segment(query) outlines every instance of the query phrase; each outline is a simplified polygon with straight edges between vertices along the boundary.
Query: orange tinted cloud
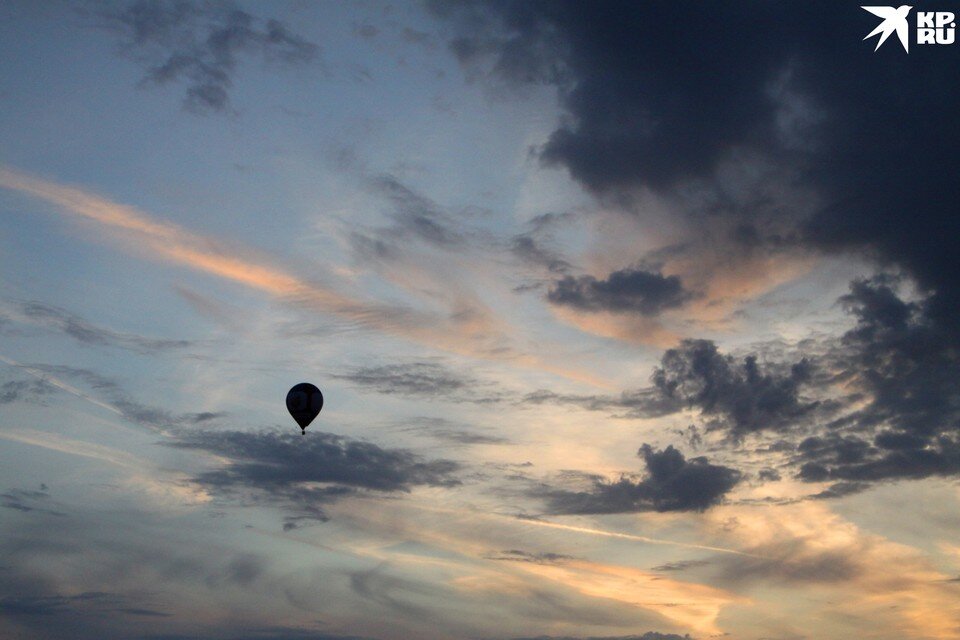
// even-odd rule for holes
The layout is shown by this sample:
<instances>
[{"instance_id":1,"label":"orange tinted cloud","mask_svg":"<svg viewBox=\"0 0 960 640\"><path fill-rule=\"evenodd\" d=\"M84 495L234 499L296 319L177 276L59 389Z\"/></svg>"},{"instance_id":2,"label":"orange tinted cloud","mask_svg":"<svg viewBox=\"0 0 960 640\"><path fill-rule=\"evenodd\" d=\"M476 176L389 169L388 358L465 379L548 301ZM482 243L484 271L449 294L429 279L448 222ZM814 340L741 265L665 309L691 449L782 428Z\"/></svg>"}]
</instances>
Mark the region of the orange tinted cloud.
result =
<instances>
[{"instance_id":1,"label":"orange tinted cloud","mask_svg":"<svg viewBox=\"0 0 960 640\"><path fill-rule=\"evenodd\" d=\"M119 204L77 188L53 183L0 166L0 186L27 194L56 205L61 213L98 226L99 230L116 233L137 256L146 255L240 284L312 310L330 314L355 325L412 340L422 345L462 355L510 362L523 367L548 371L569 378L596 384L596 378L569 368L555 365L510 346L511 337L506 334L507 327L485 309L459 308L461 300L452 308L431 313L394 305L387 305L347 295L323 283L306 280L289 271L274 265L250 249L227 245L221 241L194 233L176 224L156 220L146 213L130 206Z\"/></svg>"}]
</instances>

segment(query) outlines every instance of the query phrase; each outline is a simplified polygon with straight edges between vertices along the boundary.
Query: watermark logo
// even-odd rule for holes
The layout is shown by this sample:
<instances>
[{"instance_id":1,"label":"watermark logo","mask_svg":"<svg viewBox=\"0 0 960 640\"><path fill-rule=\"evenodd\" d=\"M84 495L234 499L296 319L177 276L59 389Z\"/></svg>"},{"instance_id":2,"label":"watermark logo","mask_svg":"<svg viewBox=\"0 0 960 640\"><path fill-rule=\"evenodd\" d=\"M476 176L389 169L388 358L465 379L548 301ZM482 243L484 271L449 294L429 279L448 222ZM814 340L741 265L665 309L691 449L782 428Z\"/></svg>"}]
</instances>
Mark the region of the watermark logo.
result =
<instances>
[{"instance_id":1,"label":"watermark logo","mask_svg":"<svg viewBox=\"0 0 960 640\"><path fill-rule=\"evenodd\" d=\"M909 27L907 19L912 6L904 5L897 8L885 6L862 6L861 8L883 19L881 23L863 39L865 40L875 35L880 34L875 51L884 43L891 34L895 32L906 52L909 53Z\"/></svg>"},{"instance_id":2,"label":"watermark logo","mask_svg":"<svg viewBox=\"0 0 960 640\"><path fill-rule=\"evenodd\" d=\"M917 45L947 45L954 44L956 35L956 17L953 12L943 11L916 11L915 41ZM864 40L879 35L875 51L895 32L905 51L909 54L911 25L908 17L913 6L903 5L896 8L888 6L862 6L861 8L883 19L879 25L863 38Z\"/></svg>"}]
</instances>

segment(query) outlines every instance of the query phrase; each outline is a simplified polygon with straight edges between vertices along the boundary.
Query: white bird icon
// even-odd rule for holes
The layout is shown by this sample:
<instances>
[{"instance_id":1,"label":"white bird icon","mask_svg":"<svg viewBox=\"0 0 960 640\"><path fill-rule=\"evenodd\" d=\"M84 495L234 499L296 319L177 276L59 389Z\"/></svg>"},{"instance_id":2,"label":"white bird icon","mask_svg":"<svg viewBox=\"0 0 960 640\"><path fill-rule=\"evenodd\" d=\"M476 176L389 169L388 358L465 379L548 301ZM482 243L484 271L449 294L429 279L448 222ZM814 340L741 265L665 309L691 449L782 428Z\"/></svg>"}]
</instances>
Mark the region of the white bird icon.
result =
<instances>
[{"instance_id":1,"label":"white bird icon","mask_svg":"<svg viewBox=\"0 0 960 640\"><path fill-rule=\"evenodd\" d=\"M881 23L863 39L865 40L881 32L875 51L881 46L890 35L895 31L906 52L909 53L909 29L907 17L913 6L903 5L895 9L888 6L862 6L861 8L883 19Z\"/></svg>"}]
</instances>

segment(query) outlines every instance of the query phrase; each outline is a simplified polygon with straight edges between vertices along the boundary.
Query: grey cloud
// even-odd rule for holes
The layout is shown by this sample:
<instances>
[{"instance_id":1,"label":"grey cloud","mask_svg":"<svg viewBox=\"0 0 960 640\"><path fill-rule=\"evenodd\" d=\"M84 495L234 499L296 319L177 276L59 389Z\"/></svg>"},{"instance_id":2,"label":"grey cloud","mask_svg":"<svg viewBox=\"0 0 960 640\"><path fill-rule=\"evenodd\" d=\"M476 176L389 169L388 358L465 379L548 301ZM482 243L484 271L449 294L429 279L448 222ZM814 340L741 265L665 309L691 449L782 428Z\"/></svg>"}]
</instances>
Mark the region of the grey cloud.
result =
<instances>
[{"instance_id":1,"label":"grey cloud","mask_svg":"<svg viewBox=\"0 0 960 640\"><path fill-rule=\"evenodd\" d=\"M750 555L727 555L714 559L719 568L719 579L726 584L741 584L758 581L765 582L795 584L803 583L826 584L846 582L854 579L864 571L855 549L818 549L802 538L759 545L748 550Z\"/></svg>"},{"instance_id":2,"label":"grey cloud","mask_svg":"<svg viewBox=\"0 0 960 640\"><path fill-rule=\"evenodd\" d=\"M960 404L956 401L960 390L960 356L955 348L948 347L952 330L942 327L932 315L935 301L932 295L913 303L903 302L894 290L895 280L883 276L870 280L855 281L851 286L851 293L840 299L857 319L857 325L844 336L843 343L847 349L836 352L837 366L851 367L856 374L856 381L870 393L873 401L856 417L861 424L885 424L902 433L928 437L960 424ZM893 443L892 434L885 436L888 444Z\"/></svg>"},{"instance_id":3,"label":"grey cloud","mask_svg":"<svg viewBox=\"0 0 960 640\"><path fill-rule=\"evenodd\" d=\"M0 385L0 405L21 401L35 401L54 392L55 388L47 382L41 379L29 379L27 380L15 380L6 382Z\"/></svg>"},{"instance_id":4,"label":"grey cloud","mask_svg":"<svg viewBox=\"0 0 960 640\"><path fill-rule=\"evenodd\" d=\"M458 222L434 202L409 188L392 175L382 175L368 180L371 188L390 202L393 208L389 215L398 226L391 230L390 236L400 235L416 238L430 245L445 248L452 248L463 244L464 236L458 229Z\"/></svg>"},{"instance_id":5,"label":"grey cloud","mask_svg":"<svg viewBox=\"0 0 960 640\"><path fill-rule=\"evenodd\" d=\"M149 617L156 618L160 617L164 618L173 616L173 614L163 612L152 609L148 609L136 607L123 607L115 609L116 612L140 617Z\"/></svg>"},{"instance_id":6,"label":"grey cloud","mask_svg":"<svg viewBox=\"0 0 960 640\"><path fill-rule=\"evenodd\" d=\"M694 568L711 564L710 560L687 560L683 561L670 562L650 568L651 570L661 572L667 572L682 571L690 568Z\"/></svg>"},{"instance_id":7,"label":"grey cloud","mask_svg":"<svg viewBox=\"0 0 960 640\"><path fill-rule=\"evenodd\" d=\"M65 516L62 512L50 509L44 506L50 498L46 485L40 485L40 490L35 490L21 489L13 488L4 493L0 494L0 507L15 510L24 513L34 512L57 516Z\"/></svg>"},{"instance_id":8,"label":"grey cloud","mask_svg":"<svg viewBox=\"0 0 960 640\"><path fill-rule=\"evenodd\" d=\"M292 511L285 528L296 528L301 521L326 521L323 505L364 490L382 492L406 492L421 485L447 487L460 484L455 475L461 466L449 460L424 460L406 449L385 449L370 443L321 432L313 432L305 436L276 431L252 432L224 431L185 432L166 444L178 448L200 450L216 454L227 461L223 468L203 473L194 480L203 487L226 496L233 496L265 504L280 505Z\"/></svg>"},{"instance_id":9,"label":"grey cloud","mask_svg":"<svg viewBox=\"0 0 960 640\"><path fill-rule=\"evenodd\" d=\"M564 274L573 267L559 252L548 247L552 239L552 229L574 218L572 213L547 213L536 216L527 223L528 230L515 236L510 240L509 249L513 255L528 265L543 268L554 274Z\"/></svg>"},{"instance_id":10,"label":"grey cloud","mask_svg":"<svg viewBox=\"0 0 960 640\"><path fill-rule=\"evenodd\" d=\"M336 635L294 627L272 627L255 630L251 635L246 634L238 635L218 635L216 640L375 640L367 637ZM197 635L193 634L184 635L176 634L164 634L162 635L152 635L140 636L144 640L199 640Z\"/></svg>"},{"instance_id":11,"label":"grey cloud","mask_svg":"<svg viewBox=\"0 0 960 640\"><path fill-rule=\"evenodd\" d=\"M468 429L458 423L441 418L421 417L409 420L416 426L404 427L403 431L427 436L450 443L467 445L476 444L491 444L496 445L511 444L510 440L502 437L478 432L473 429Z\"/></svg>"},{"instance_id":12,"label":"grey cloud","mask_svg":"<svg viewBox=\"0 0 960 640\"><path fill-rule=\"evenodd\" d=\"M118 600L118 596L102 592L84 592L74 595L12 596L0 597L0 614L11 616L45 616L73 612L76 605L91 603L99 603Z\"/></svg>"},{"instance_id":13,"label":"grey cloud","mask_svg":"<svg viewBox=\"0 0 960 640\"><path fill-rule=\"evenodd\" d=\"M380 31L377 27L371 24L365 23L354 25L353 31L356 36L366 39L372 39L379 35Z\"/></svg>"},{"instance_id":14,"label":"grey cloud","mask_svg":"<svg viewBox=\"0 0 960 640\"><path fill-rule=\"evenodd\" d=\"M388 573L384 565L367 571L350 573L350 586L357 595L405 615L425 619L430 617L429 609L413 602L414 598L426 596L431 599L444 598L444 588L424 582L397 577Z\"/></svg>"},{"instance_id":15,"label":"grey cloud","mask_svg":"<svg viewBox=\"0 0 960 640\"><path fill-rule=\"evenodd\" d=\"M545 635L534 637L512 638L511 640L692 640L688 634L681 635L670 633L667 634L658 632L647 632L641 635L615 636L592 636L588 637L578 636L547 636Z\"/></svg>"},{"instance_id":16,"label":"grey cloud","mask_svg":"<svg viewBox=\"0 0 960 640\"><path fill-rule=\"evenodd\" d=\"M144 83L161 85L180 82L186 86L185 108L195 112L225 111L229 106L229 93L240 57L259 54L265 59L291 65L311 62L319 56L319 47L289 31L285 25L275 19L260 19L230 4L188 2L184 0L138 0L111 11L103 10L97 12L101 25L120 37L123 53L145 68Z\"/></svg>"},{"instance_id":17,"label":"grey cloud","mask_svg":"<svg viewBox=\"0 0 960 640\"><path fill-rule=\"evenodd\" d=\"M904 302L896 292L897 280L887 276L881 276L870 280L855 281L841 301L858 322L843 337L832 351L821 358L824 366L836 370L839 382L859 390L856 407L829 426L830 431L807 438L798 445L799 478L813 482L831 480L844 487L885 480L960 475L960 447L957 430L960 420L960 356L950 345L950 335L929 313L934 299L930 295L911 302ZM828 490L822 498L837 492Z\"/></svg>"},{"instance_id":18,"label":"grey cloud","mask_svg":"<svg viewBox=\"0 0 960 640\"><path fill-rule=\"evenodd\" d=\"M558 253L542 246L540 242L530 234L520 234L511 239L510 248L511 253L525 263L544 268L553 273L565 273L573 266Z\"/></svg>"},{"instance_id":19,"label":"grey cloud","mask_svg":"<svg viewBox=\"0 0 960 640\"><path fill-rule=\"evenodd\" d=\"M956 125L960 89L950 75L960 56L957 47L937 47L935 62L886 47L871 55L869 44L845 35L869 31L873 19L863 11L839 10L828 0L782 4L755 3L711 5L659 2L571 2L430 3L435 13L452 24L457 34L449 46L471 75L556 86L566 116L539 151L542 162L561 166L593 193L631 206L631 196L644 188L681 198L691 186L716 192L717 215L731 215L746 229L758 230L775 217L784 232L768 239L764 233L747 233L751 242L774 246L779 238L792 238L803 247L825 252L854 252L905 270L928 296L928 317L955 346L960 339L956 318L960 313L960 261L956 260L955 238L960 234L960 184L954 179L960 166L960 129ZM744 205L721 173L725 163L752 153L794 175L790 183L815 195L812 206L799 206L781 193L765 206ZM709 55L703 55L703 42L711 43Z\"/></svg>"},{"instance_id":20,"label":"grey cloud","mask_svg":"<svg viewBox=\"0 0 960 640\"><path fill-rule=\"evenodd\" d=\"M628 391L624 391L617 395L591 394L590 395L557 393L549 390L538 390L527 394L518 401L522 404L535 405L550 403L577 406L583 409L593 411L624 411L620 417L641 418L649 418L671 414L682 408L682 404L672 397L666 396L654 387Z\"/></svg>"},{"instance_id":21,"label":"grey cloud","mask_svg":"<svg viewBox=\"0 0 960 640\"><path fill-rule=\"evenodd\" d=\"M746 356L740 364L731 356L721 354L713 342L705 340L684 340L678 348L666 351L652 377L654 387L664 399L671 399L688 408L696 408L713 421L713 426L725 426L736 439L747 433L768 428L788 428L807 416L817 407L817 402L805 402L800 395L801 386L812 378L812 363L804 358L783 371L768 367L765 372L754 356Z\"/></svg>"},{"instance_id":22,"label":"grey cloud","mask_svg":"<svg viewBox=\"0 0 960 640\"><path fill-rule=\"evenodd\" d=\"M216 635L217 640L376 640L368 637L336 635L294 627L271 627L254 630L252 634L232 635ZM196 634L181 635L177 634L165 634L161 635L151 635L141 636L142 640L200 640Z\"/></svg>"},{"instance_id":23,"label":"grey cloud","mask_svg":"<svg viewBox=\"0 0 960 640\"><path fill-rule=\"evenodd\" d=\"M671 445L659 452L645 443L637 453L645 462L647 473L643 480L637 481L624 477L613 483L595 477L591 491L571 491L546 487L533 489L530 494L547 500L547 512L554 514L622 513L645 511L702 511L719 502L740 480L741 473L731 468L711 464L703 457L687 459Z\"/></svg>"},{"instance_id":24,"label":"grey cloud","mask_svg":"<svg viewBox=\"0 0 960 640\"><path fill-rule=\"evenodd\" d=\"M351 382L383 394L426 398L459 402L471 402L481 404L501 402L506 398L502 393L490 388L490 385L456 372L441 364L428 362L414 362L357 368L346 374L335 374L330 377Z\"/></svg>"},{"instance_id":25,"label":"grey cloud","mask_svg":"<svg viewBox=\"0 0 960 640\"><path fill-rule=\"evenodd\" d=\"M554 564L573 559L573 556L549 552L529 552L522 550L513 549L501 551L499 554L492 554L484 557L491 560L517 562L524 562L536 564Z\"/></svg>"},{"instance_id":26,"label":"grey cloud","mask_svg":"<svg viewBox=\"0 0 960 640\"><path fill-rule=\"evenodd\" d=\"M639 269L624 269L610 273L604 281L588 275L579 277L567 276L554 283L546 298L555 305L568 306L587 311L635 312L647 316L656 315L668 309L680 307L692 298L692 294L685 290L678 276L668 276Z\"/></svg>"},{"instance_id":27,"label":"grey cloud","mask_svg":"<svg viewBox=\"0 0 960 640\"><path fill-rule=\"evenodd\" d=\"M809 497L813 499L824 499L839 498L859 493L871 487L869 483L853 482L837 482L832 485L823 491Z\"/></svg>"},{"instance_id":28,"label":"grey cloud","mask_svg":"<svg viewBox=\"0 0 960 640\"><path fill-rule=\"evenodd\" d=\"M144 404L132 399L117 382L93 371L86 369L61 365L31 364L22 366L53 376L63 376L78 382L100 393L126 419L145 428L155 431L197 424L217 419L227 414L216 412L176 414L164 409Z\"/></svg>"},{"instance_id":29,"label":"grey cloud","mask_svg":"<svg viewBox=\"0 0 960 640\"><path fill-rule=\"evenodd\" d=\"M51 330L58 331L84 344L93 345L115 346L143 353L183 348L192 345L190 340L152 338L134 334L118 332L89 322L78 316L60 308L38 302L24 302L17 305L19 313L23 320L33 323Z\"/></svg>"}]
</instances>

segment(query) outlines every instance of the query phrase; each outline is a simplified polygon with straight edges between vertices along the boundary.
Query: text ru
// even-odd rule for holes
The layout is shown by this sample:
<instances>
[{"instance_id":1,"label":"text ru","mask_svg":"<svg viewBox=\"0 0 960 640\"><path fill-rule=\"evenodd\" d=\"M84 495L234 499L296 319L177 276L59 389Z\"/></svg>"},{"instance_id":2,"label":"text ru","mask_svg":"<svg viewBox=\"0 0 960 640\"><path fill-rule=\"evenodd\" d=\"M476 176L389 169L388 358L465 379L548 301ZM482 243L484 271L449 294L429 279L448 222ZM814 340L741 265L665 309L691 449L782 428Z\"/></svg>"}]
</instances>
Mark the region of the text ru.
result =
<instances>
[{"instance_id":1,"label":"text ru","mask_svg":"<svg viewBox=\"0 0 960 640\"><path fill-rule=\"evenodd\" d=\"M951 12L917 12L917 44L953 44L955 40L955 14Z\"/></svg>"}]
</instances>

